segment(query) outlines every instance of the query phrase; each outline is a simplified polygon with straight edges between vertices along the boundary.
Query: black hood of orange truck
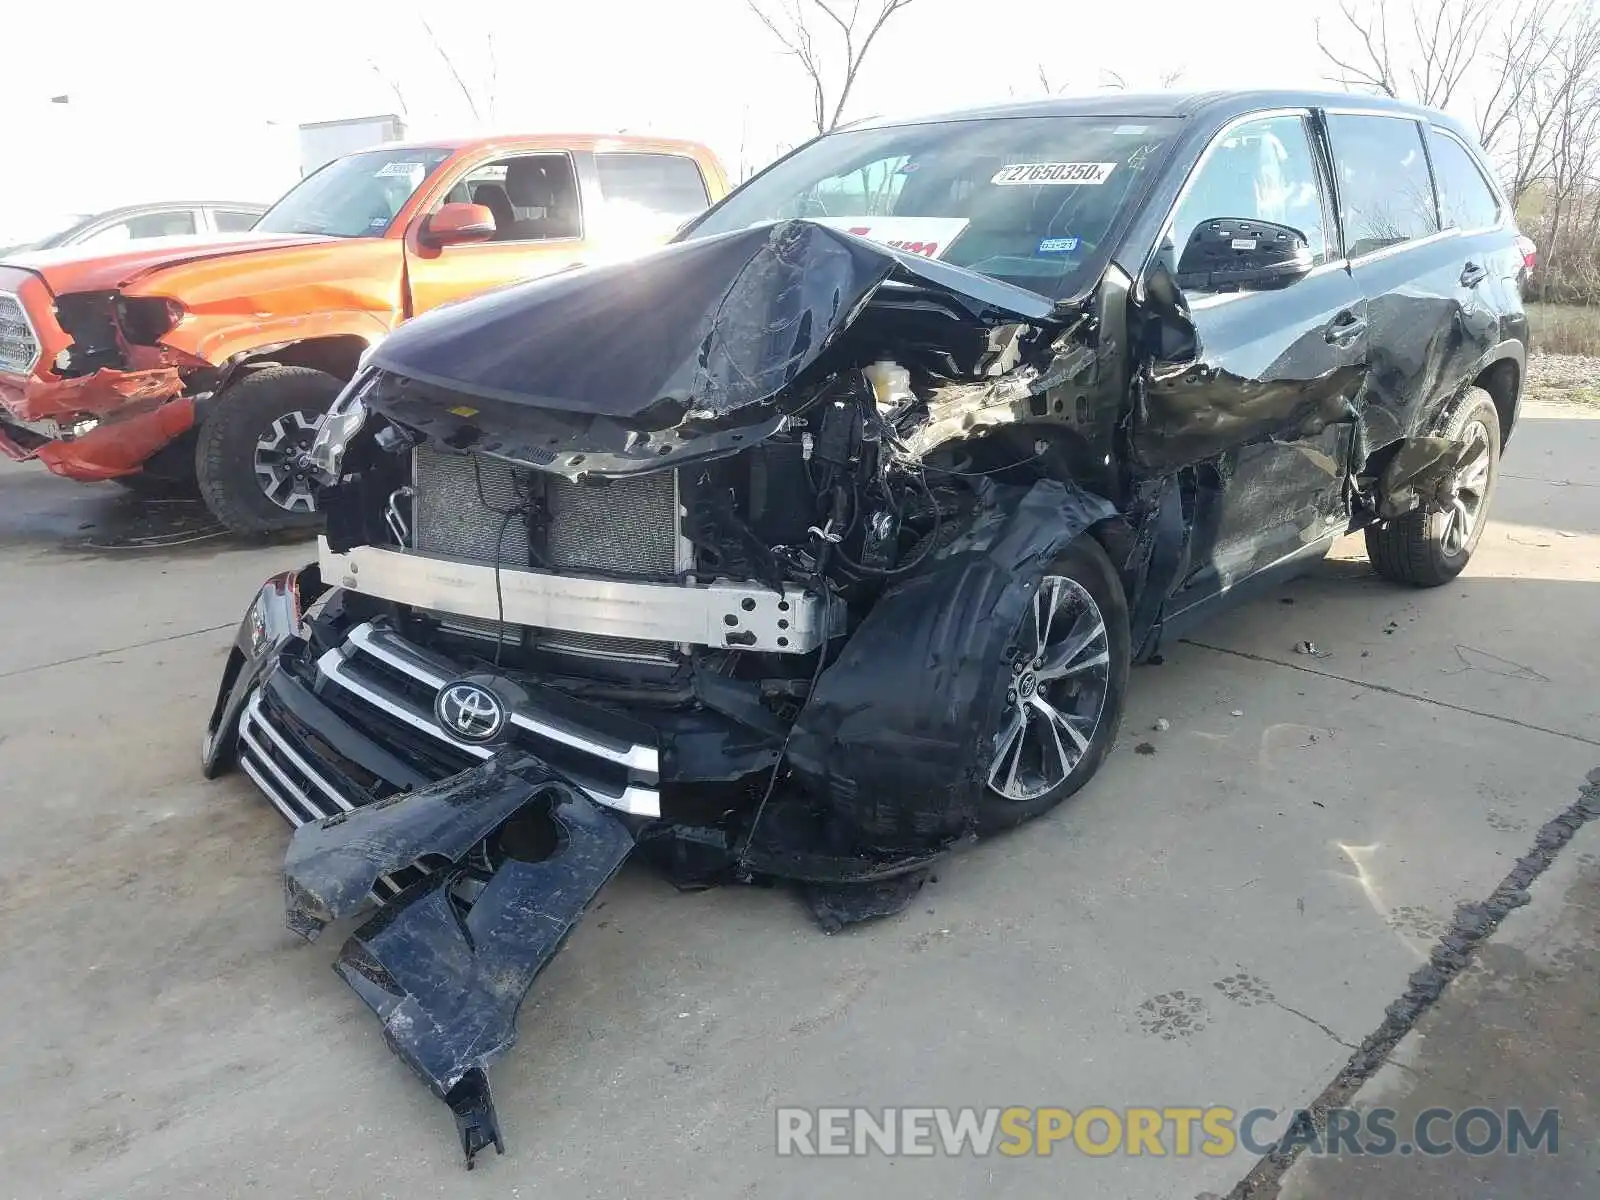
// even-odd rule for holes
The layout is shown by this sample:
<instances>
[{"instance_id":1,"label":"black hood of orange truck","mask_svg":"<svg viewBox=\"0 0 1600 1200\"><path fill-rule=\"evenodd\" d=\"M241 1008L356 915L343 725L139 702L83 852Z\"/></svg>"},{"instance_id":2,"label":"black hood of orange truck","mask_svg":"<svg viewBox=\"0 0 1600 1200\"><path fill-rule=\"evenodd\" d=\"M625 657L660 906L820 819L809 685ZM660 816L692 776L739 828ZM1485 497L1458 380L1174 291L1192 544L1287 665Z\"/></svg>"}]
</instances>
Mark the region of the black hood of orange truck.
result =
<instances>
[{"instance_id":1,"label":"black hood of orange truck","mask_svg":"<svg viewBox=\"0 0 1600 1200\"><path fill-rule=\"evenodd\" d=\"M1050 299L957 267L894 250L809 221L792 220L674 244L637 258L516 284L436 310L405 325L383 342L370 361L382 371L449 394L439 409L459 413L462 397L485 402L484 416L501 404L611 420L636 430L667 430L688 419L717 424L746 409L771 404L802 372L819 360L885 284L913 295L933 293L978 321L1045 322L1056 312ZM406 421L409 414L390 408L381 390L374 406ZM479 422L486 431L499 424L491 419Z\"/></svg>"}]
</instances>

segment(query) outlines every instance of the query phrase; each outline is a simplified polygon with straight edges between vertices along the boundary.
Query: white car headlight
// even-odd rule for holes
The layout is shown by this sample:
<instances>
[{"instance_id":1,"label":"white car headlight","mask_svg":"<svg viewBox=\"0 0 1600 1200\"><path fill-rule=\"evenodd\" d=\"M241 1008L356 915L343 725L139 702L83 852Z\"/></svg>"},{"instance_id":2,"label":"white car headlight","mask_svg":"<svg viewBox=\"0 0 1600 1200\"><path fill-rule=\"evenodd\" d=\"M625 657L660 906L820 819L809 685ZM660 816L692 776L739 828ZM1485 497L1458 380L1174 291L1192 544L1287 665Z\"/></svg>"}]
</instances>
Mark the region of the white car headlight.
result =
<instances>
[{"instance_id":1,"label":"white car headlight","mask_svg":"<svg viewBox=\"0 0 1600 1200\"><path fill-rule=\"evenodd\" d=\"M335 401L319 424L317 435L307 455L309 464L327 486L337 483L341 473L343 456L350 441L364 426L369 412L363 398L373 385L374 378L360 371Z\"/></svg>"}]
</instances>

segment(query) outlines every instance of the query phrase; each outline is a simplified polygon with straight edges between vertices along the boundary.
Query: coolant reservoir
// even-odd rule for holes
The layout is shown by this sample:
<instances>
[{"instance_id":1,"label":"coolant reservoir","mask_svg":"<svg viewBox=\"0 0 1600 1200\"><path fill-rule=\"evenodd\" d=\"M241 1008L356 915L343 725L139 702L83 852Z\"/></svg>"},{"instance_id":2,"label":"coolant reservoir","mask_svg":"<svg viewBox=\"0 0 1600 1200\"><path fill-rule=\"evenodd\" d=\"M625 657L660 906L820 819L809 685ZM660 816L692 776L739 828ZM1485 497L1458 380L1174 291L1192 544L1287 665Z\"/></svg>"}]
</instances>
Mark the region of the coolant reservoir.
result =
<instances>
[{"instance_id":1,"label":"coolant reservoir","mask_svg":"<svg viewBox=\"0 0 1600 1200\"><path fill-rule=\"evenodd\" d=\"M910 372L893 360L880 360L868 366L864 372L874 390L876 402L880 411L887 415L901 410L917 398L912 390Z\"/></svg>"}]
</instances>

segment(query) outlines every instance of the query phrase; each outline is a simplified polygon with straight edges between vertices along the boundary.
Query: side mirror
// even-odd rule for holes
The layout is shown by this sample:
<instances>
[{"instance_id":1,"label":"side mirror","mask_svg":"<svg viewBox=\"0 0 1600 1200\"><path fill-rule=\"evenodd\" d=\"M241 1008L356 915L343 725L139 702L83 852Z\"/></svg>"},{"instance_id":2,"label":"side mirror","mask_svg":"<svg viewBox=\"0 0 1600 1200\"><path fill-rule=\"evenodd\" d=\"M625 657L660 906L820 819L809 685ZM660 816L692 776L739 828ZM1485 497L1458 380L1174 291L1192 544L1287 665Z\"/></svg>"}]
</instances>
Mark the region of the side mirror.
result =
<instances>
[{"instance_id":1,"label":"side mirror","mask_svg":"<svg viewBox=\"0 0 1600 1200\"><path fill-rule=\"evenodd\" d=\"M1308 239L1302 231L1289 226L1252 219L1222 217L1199 222L1182 250L1177 269L1177 283L1180 287L1213 292L1263 290L1283 287L1307 274L1314 264Z\"/></svg>"},{"instance_id":2,"label":"side mirror","mask_svg":"<svg viewBox=\"0 0 1600 1200\"><path fill-rule=\"evenodd\" d=\"M423 244L436 249L451 245L485 241L493 237L498 229L492 210L483 205L460 202L445 203L438 211L425 218L418 237Z\"/></svg>"}]
</instances>

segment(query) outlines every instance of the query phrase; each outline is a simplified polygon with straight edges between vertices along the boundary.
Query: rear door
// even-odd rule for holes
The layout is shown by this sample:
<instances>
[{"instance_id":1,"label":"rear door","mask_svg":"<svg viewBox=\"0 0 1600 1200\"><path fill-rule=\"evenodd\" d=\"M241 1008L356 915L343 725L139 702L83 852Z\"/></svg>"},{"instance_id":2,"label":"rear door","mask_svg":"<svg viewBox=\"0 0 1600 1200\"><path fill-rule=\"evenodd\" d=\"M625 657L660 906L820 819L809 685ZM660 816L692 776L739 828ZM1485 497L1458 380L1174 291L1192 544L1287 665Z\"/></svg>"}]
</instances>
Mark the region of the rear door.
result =
<instances>
[{"instance_id":1,"label":"rear door","mask_svg":"<svg viewBox=\"0 0 1600 1200\"><path fill-rule=\"evenodd\" d=\"M431 207L432 212L446 202L480 203L495 215L497 230L491 241L434 248L424 245L420 236L424 218L414 219L405 236L411 315L500 286L549 274L583 263L588 255L587 215L578 181L577 159L567 151L538 151L505 156L468 166Z\"/></svg>"},{"instance_id":2,"label":"rear door","mask_svg":"<svg viewBox=\"0 0 1600 1200\"><path fill-rule=\"evenodd\" d=\"M1372 368L1362 417L1369 450L1427 429L1443 402L1470 381L1478 362L1497 340L1499 308L1484 303L1477 290L1489 282L1489 267L1474 250L1475 242L1441 222L1424 123L1408 115L1350 110L1327 112L1341 219L1353 276L1367 300L1371 335Z\"/></svg>"},{"instance_id":3,"label":"rear door","mask_svg":"<svg viewBox=\"0 0 1600 1200\"><path fill-rule=\"evenodd\" d=\"M1134 430L1135 457L1157 473L1193 465L1202 483L1188 578L1172 613L1224 590L1256 571L1319 541L1344 518L1343 485L1353 424L1348 414L1361 389L1367 369L1367 317L1364 297L1342 261L1327 183L1326 157L1308 111L1291 110L1242 118L1215 137L1187 182L1168 223L1171 247L1182 247L1198 224L1218 218L1257 219L1292 226L1305 234L1315 256L1312 272L1280 288L1239 292L1186 291L1201 350L1194 361L1157 366Z\"/></svg>"}]
</instances>

